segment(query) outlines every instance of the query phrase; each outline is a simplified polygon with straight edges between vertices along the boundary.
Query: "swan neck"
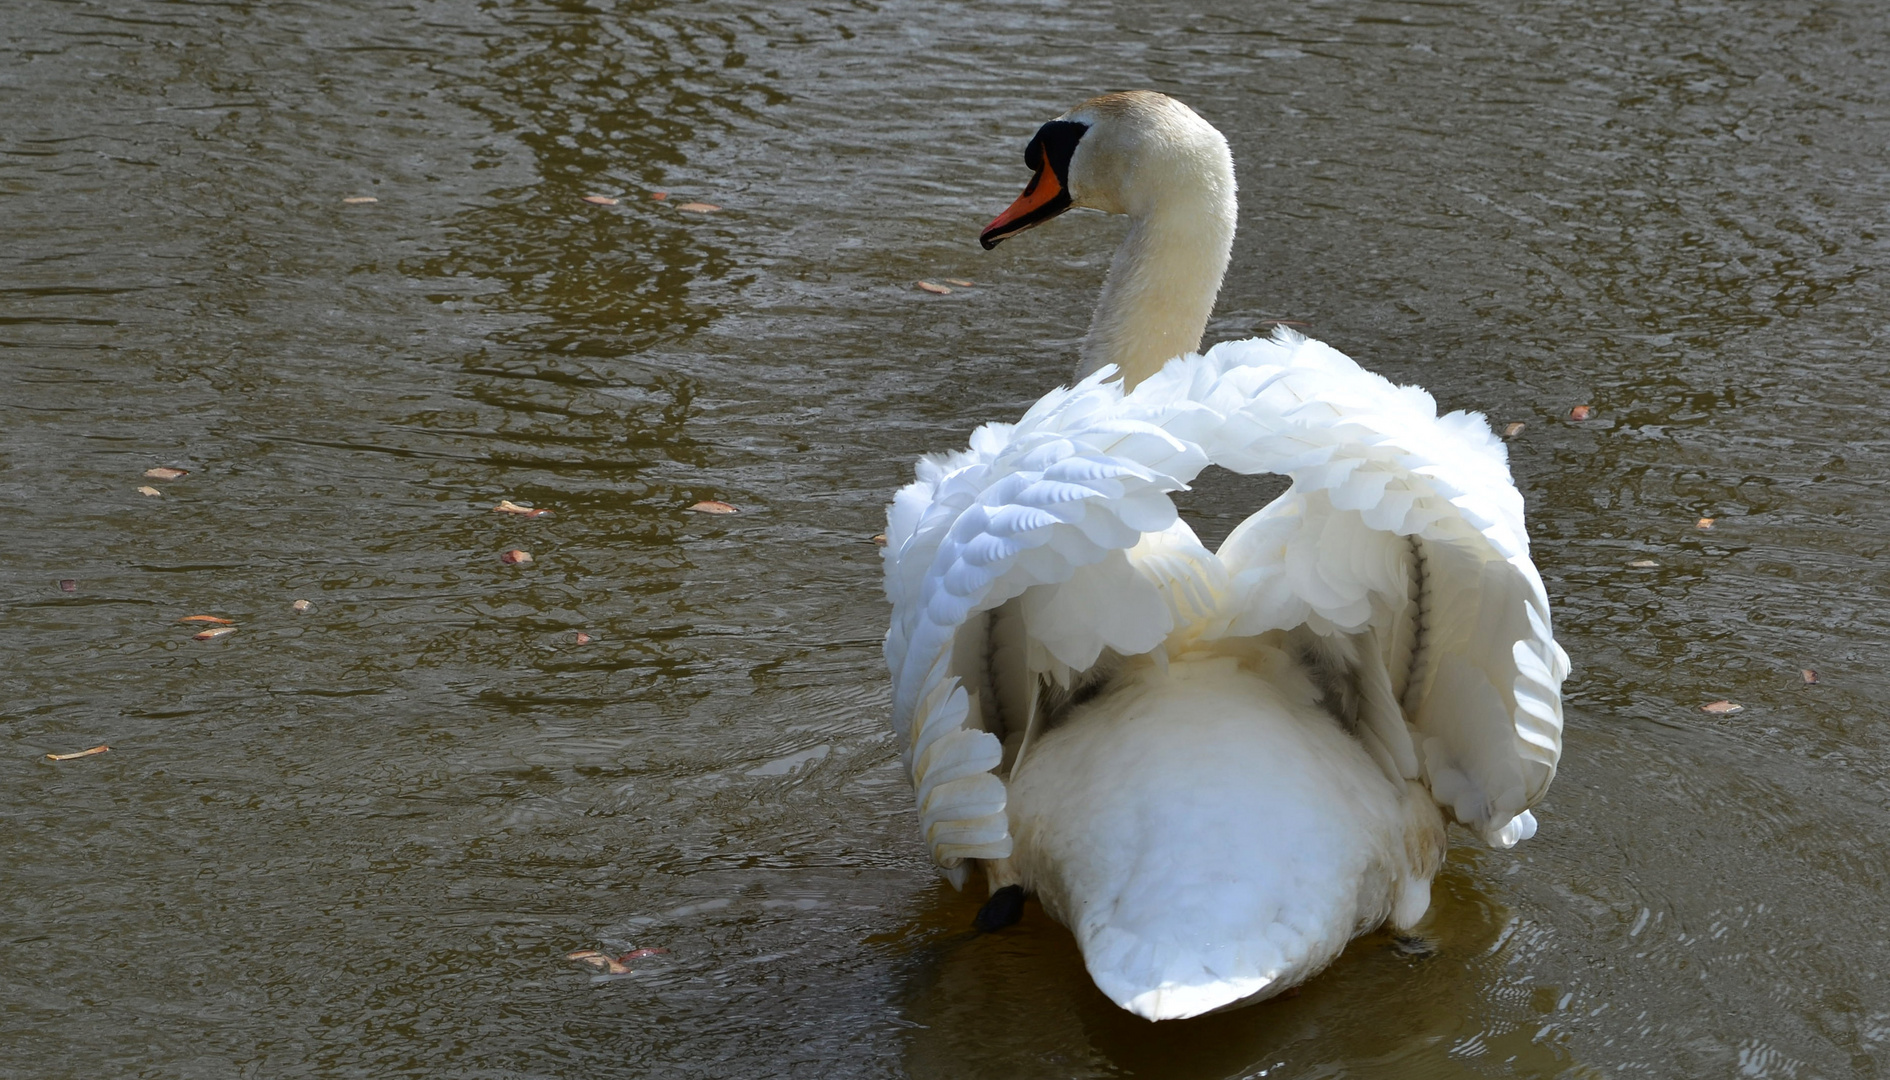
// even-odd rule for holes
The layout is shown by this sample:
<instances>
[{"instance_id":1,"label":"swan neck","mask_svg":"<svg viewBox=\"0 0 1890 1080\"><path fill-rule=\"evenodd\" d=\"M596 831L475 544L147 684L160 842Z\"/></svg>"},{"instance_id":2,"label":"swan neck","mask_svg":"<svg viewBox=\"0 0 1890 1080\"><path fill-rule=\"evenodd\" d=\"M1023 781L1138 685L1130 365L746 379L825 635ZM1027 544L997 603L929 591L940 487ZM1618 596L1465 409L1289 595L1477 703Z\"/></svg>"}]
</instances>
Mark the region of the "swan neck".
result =
<instances>
[{"instance_id":1,"label":"swan neck","mask_svg":"<svg viewBox=\"0 0 1890 1080\"><path fill-rule=\"evenodd\" d=\"M1168 202L1144 214L1132 215L1129 233L1113 258L1084 346L1076 376L1081 378L1110 363L1118 366L1126 389L1159 371L1171 358L1198 350L1231 254L1236 215L1232 174L1198 198Z\"/></svg>"}]
</instances>

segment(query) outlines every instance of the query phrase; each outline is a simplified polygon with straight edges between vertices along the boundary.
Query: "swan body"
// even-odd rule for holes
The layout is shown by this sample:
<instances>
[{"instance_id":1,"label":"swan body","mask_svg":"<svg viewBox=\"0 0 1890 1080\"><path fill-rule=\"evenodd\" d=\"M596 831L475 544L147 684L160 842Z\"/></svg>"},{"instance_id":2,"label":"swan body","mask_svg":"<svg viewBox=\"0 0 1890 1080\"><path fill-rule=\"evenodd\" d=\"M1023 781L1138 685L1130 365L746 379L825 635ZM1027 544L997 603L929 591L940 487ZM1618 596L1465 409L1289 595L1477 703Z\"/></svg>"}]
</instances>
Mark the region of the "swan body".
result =
<instances>
[{"instance_id":1,"label":"swan body","mask_svg":"<svg viewBox=\"0 0 1890 1080\"><path fill-rule=\"evenodd\" d=\"M1428 884L1443 853L1443 821L1428 796L1388 784L1363 747L1320 708L1315 690L1283 652L1260 646L1243 657L1212 655L1131 673L1110 693L1047 734L1010 790L1017 873L1052 915L1074 931L1100 990L1132 1011L1149 1017L1192 1015L1293 984L1330 962L1354 934L1382 923L1401 904L1420 915L1428 903Z\"/></svg>"},{"instance_id":2,"label":"swan body","mask_svg":"<svg viewBox=\"0 0 1890 1080\"><path fill-rule=\"evenodd\" d=\"M1036 175L1023 196L984 232L987 248L1074 205L1130 215L1130 234L1113 262L1073 386L1050 392L1014 424L985 424L961 453L926 458L890 509L885 580L895 610L885 649L894 684L894 722L916 790L925 839L941 872L961 888L977 864L991 889L1022 887L1075 934L1095 984L1118 1005L1148 1019L1182 1018L1264 999L1317 973L1354 937L1386 923L1408 929L1425 914L1452 818L1501 848L1528 837L1561 751L1560 684L1567 673L1501 444L1477 414L1439 414L1428 393L1394 386L1327 346L1288 331L1195 353L1232 247L1234 180L1224 139L1184 105L1155 93L1100 97L1045 125L1025 155ZM1290 476L1293 485L1209 552L1176 513L1171 497L1207 465Z\"/></svg>"}]
</instances>

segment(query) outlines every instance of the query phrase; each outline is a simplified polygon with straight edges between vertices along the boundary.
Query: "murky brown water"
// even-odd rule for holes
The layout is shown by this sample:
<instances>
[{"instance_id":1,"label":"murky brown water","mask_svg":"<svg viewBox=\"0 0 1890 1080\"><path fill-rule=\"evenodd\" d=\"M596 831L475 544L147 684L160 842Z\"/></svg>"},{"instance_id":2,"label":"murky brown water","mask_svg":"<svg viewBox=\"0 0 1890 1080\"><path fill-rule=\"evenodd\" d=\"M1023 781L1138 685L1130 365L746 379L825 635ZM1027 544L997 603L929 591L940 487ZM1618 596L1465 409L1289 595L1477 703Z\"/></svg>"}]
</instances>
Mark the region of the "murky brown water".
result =
<instances>
[{"instance_id":1,"label":"murky brown water","mask_svg":"<svg viewBox=\"0 0 1890 1080\"><path fill-rule=\"evenodd\" d=\"M1880 1076L1890 1071L1890 762L1886 505L1890 234L1890 12L1873 2L1515 3L1007 4L62 3L22 0L0 15L0 811L0 1076L188 1077ZM1036 124L1099 89L1149 86L1181 96L1230 135L1242 174L1244 223L1211 338L1287 317L1388 374L1526 428L1513 453L1573 675L1566 759L1534 840L1513 854L1459 850L1439 886L1433 959L1409 960L1369 937L1294 1000L1158 1028L1118 1012L1090 987L1067 935L1037 912L997 937L965 932L975 904L929 872L887 730L875 531L913 456L1017 411L1065 375L1120 222L1078 214L986 255L974 236L1025 179L1018 153ZM668 948L615 980L570 966L566 950ZM1214 533L1248 509L1238 484L1206 483L1189 508ZM181 615L234 617L236 634L196 643ZM152 465L192 469L153 498L136 491ZM556 510L532 522L488 512L501 497ZM911 287L947 275L980 283L944 298ZM740 504L736 518L684 513L703 497ZM43 755L105 743L109 754L54 764Z\"/></svg>"}]
</instances>

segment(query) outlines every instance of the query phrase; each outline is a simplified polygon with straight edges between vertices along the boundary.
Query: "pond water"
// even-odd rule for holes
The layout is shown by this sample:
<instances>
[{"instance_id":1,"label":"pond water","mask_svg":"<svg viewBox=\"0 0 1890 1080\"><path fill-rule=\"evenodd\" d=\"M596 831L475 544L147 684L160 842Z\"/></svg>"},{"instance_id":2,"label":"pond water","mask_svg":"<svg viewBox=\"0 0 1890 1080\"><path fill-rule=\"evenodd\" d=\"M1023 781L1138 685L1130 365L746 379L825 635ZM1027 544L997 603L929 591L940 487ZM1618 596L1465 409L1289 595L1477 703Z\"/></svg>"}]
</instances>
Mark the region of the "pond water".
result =
<instances>
[{"instance_id":1,"label":"pond water","mask_svg":"<svg viewBox=\"0 0 1890 1080\"><path fill-rule=\"evenodd\" d=\"M0 672L0 1075L28 1077L800 1077L1877 1076L1890 1072L1890 778L1886 336L1890 336L1890 10L1866 0L1615 2L994 3L74 2L22 0L0 31ZM1565 760L1533 840L1511 853L1459 846L1439 883L1426 960L1367 936L1297 997L1198 1021L1149 1026L1091 988L1068 935L1033 906L1013 931L969 933L979 897L954 894L930 871L889 731L876 531L913 458L1017 412L1067 375L1121 221L1077 213L985 254L975 236L1026 180L1020 150L1038 124L1094 92L1141 86L1176 94L1228 134L1242 176L1242 227L1210 341L1289 318L1383 373L1523 429L1511 451L1572 675ZM1209 477L1185 511L1214 534L1253 508L1252 488ZM567 962L570 950L664 948L615 978ZM197 642L196 613L234 619L235 633ZM490 511L501 498L554 511L532 520ZM703 498L740 506L732 517L688 513ZM914 284L974 280L946 296Z\"/></svg>"}]
</instances>

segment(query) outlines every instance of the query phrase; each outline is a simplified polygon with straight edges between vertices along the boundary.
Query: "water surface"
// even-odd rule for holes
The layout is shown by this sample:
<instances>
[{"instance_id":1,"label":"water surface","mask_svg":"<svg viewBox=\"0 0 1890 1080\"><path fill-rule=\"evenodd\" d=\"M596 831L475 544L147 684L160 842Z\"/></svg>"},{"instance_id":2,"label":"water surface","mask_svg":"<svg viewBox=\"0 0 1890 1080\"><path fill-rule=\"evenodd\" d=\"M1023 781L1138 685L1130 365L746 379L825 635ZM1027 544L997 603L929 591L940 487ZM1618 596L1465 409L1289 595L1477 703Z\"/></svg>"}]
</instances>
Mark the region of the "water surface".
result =
<instances>
[{"instance_id":1,"label":"water surface","mask_svg":"<svg viewBox=\"0 0 1890 1080\"><path fill-rule=\"evenodd\" d=\"M0 812L0 1076L1006 1076L1879 1076L1890 1069L1885 835L1890 835L1884 435L1890 15L1873 3L1331 2L1219 4L229 3L12 3L0 34ZM974 236L1025 181L1020 149L1037 124L1096 91L1132 86L1175 93L1228 133L1241 174L1242 228L1211 339L1288 319L1444 404L1527 424L1511 455L1573 673L1565 761L1534 840L1510 854L1460 847L1439 882L1428 960L1365 937L1297 997L1193 1023L1147 1026L1092 989L1067 934L1034 908L1013 932L969 935L975 904L930 873L889 732L875 532L913 457L1017 412L1066 375L1121 222L1075 213L987 255ZM1209 477L1185 508L1215 535L1251 509L1252 488ZM667 948L614 979L566 963L571 949ZM238 632L201 643L178 618L231 617ZM534 521L489 512L500 498L555 510ZM978 283L942 297L913 288L949 276ZM736 503L739 516L688 514L700 498ZM103 743L110 753L57 764L43 757Z\"/></svg>"}]
</instances>

